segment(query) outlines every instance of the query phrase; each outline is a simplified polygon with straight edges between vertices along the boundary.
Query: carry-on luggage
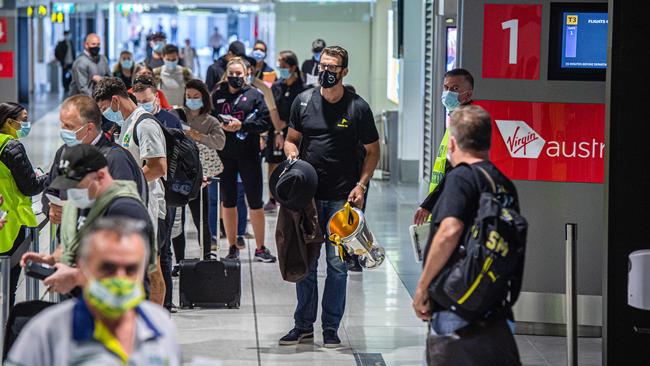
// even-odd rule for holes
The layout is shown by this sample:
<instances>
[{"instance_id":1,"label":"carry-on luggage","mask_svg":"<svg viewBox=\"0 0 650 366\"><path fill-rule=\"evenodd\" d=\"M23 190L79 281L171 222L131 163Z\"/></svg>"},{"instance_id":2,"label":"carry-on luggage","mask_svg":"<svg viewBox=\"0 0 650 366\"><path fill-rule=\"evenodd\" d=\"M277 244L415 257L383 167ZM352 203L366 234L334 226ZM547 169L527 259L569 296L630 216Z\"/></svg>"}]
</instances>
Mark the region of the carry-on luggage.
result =
<instances>
[{"instance_id":1,"label":"carry-on luggage","mask_svg":"<svg viewBox=\"0 0 650 366\"><path fill-rule=\"evenodd\" d=\"M4 342L2 359L5 360L7 355L13 344L18 337L21 331L27 323L30 320L43 310L46 308L56 304L56 303L37 300L33 301L28 301L15 304L8 318L4 331Z\"/></svg>"},{"instance_id":2,"label":"carry-on luggage","mask_svg":"<svg viewBox=\"0 0 650 366\"><path fill-rule=\"evenodd\" d=\"M179 286L180 308L205 307L216 307L239 308L241 299L241 265L239 260L221 260L208 258L204 259L194 258L196 259L187 259L180 262ZM203 242L203 196L201 191L200 195L201 217L199 228L199 241L201 248L200 253L203 253L203 245L210 245ZM218 177L212 180L219 184ZM217 210L217 224L219 221L219 215ZM217 186L217 196L219 191Z\"/></svg>"}]
</instances>

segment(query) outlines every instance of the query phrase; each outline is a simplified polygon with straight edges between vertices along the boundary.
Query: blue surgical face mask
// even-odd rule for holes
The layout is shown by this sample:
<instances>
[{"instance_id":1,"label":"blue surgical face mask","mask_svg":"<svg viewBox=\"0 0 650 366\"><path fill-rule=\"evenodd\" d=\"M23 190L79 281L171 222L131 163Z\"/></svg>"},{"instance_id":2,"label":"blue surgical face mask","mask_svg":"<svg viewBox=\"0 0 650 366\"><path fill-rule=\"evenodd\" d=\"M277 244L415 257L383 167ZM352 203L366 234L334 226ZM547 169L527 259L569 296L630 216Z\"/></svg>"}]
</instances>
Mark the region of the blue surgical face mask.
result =
<instances>
[{"instance_id":1,"label":"blue surgical face mask","mask_svg":"<svg viewBox=\"0 0 650 366\"><path fill-rule=\"evenodd\" d=\"M266 54L264 51L260 50L254 50L251 55L257 62L264 60L266 56Z\"/></svg>"},{"instance_id":2,"label":"blue surgical face mask","mask_svg":"<svg viewBox=\"0 0 650 366\"><path fill-rule=\"evenodd\" d=\"M103 116L110 121L115 123L119 126L121 127L124 123L124 118L122 114L119 110L114 112L109 104L109 108L108 108L103 112Z\"/></svg>"},{"instance_id":3,"label":"blue surgical face mask","mask_svg":"<svg viewBox=\"0 0 650 366\"><path fill-rule=\"evenodd\" d=\"M164 61L165 67L167 70L171 71L175 70L178 64L178 61L176 60L174 61Z\"/></svg>"},{"instance_id":4,"label":"blue surgical face mask","mask_svg":"<svg viewBox=\"0 0 650 366\"><path fill-rule=\"evenodd\" d=\"M195 111L200 110L203 106L203 102L201 98L187 98L185 104L190 110Z\"/></svg>"},{"instance_id":5,"label":"blue surgical face mask","mask_svg":"<svg viewBox=\"0 0 650 366\"><path fill-rule=\"evenodd\" d=\"M321 54L321 52L317 52L313 54L313 57L316 62L320 62L322 52Z\"/></svg>"},{"instance_id":6,"label":"blue surgical face mask","mask_svg":"<svg viewBox=\"0 0 650 366\"><path fill-rule=\"evenodd\" d=\"M125 59L120 62L122 68L125 69L131 69L133 66L133 61L130 59Z\"/></svg>"},{"instance_id":7,"label":"blue surgical face mask","mask_svg":"<svg viewBox=\"0 0 650 366\"><path fill-rule=\"evenodd\" d=\"M165 43L161 41L157 41L159 42L155 42L153 47L153 51L157 53L161 53L165 45Z\"/></svg>"},{"instance_id":8,"label":"blue surgical face mask","mask_svg":"<svg viewBox=\"0 0 650 366\"><path fill-rule=\"evenodd\" d=\"M278 77L281 79L287 79L291 77L291 73L289 68L279 68L277 69L278 73Z\"/></svg>"},{"instance_id":9,"label":"blue surgical face mask","mask_svg":"<svg viewBox=\"0 0 650 366\"><path fill-rule=\"evenodd\" d=\"M61 138L68 147L72 147L78 145L82 143L82 140L78 139L77 139L76 135L79 131L85 127L84 125L77 130L75 131L63 129L60 130L60 136Z\"/></svg>"},{"instance_id":10,"label":"blue surgical face mask","mask_svg":"<svg viewBox=\"0 0 650 366\"><path fill-rule=\"evenodd\" d=\"M460 93L447 90L443 92L441 98L442 103L449 112L453 111L454 110L460 106L460 103L458 98Z\"/></svg>"},{"instance_id":11,"label":"blue surgical face mask","mask_svg":"<svg viewBox=\"0 0 650 366\"><path fill-rule=\"evenodd\" d=\"M154 109L154 101L150 101L152 102L142 103L138 103L138 106L142 107L145 111L149 113L153 113Z\"/></svg>"},{"instance_id":12,"label":"blue surgical face mask","mask_svg":"<svg viewBox=\"0 0 650 366\"><path fill-rule=\"evenodd\" d=\"M18 131L17 129L17 136L20 140L20 138L24 138L28 136L31 130L31 122L21 122L21 127Z\"/></svg>"}]
</instances>

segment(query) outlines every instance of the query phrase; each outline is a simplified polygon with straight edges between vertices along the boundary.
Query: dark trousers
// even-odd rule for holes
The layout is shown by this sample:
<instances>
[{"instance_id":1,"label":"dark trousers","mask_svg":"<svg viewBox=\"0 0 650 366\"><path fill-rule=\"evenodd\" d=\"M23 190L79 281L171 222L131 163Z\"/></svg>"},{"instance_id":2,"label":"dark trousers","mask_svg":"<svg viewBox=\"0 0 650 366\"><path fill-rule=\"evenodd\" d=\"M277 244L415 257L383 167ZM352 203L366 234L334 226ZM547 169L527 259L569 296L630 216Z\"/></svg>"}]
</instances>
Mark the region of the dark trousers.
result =
<instances>
[{"instance_id":1,"label":"dark trousers","mask_svg":"<svg viewBox=\"0 0 650 366\"><path fill-rule=\"evenodd\" d=\"M515 366L521 365L516 342L504 316L494 316L486 320L476 321L465 327L458 330L453 334L445 335L439 335L429 334L427 338L426 349L427 365L432 366L452 365L457 366L492 365Z\"/></svg>"},{"instance_id":2,"label":"dark trousers","mask_svg":"<svg viewBox=\"0 0 650 366\"><path fill-rule=\"evenodd\" d=\"M167 208L167 214L165 220L158 219L158 232L160 244L159 249L160 261L161 269L166 288L164 300L164 306L170 306L172 302L173 288L173 283L171 274L172 268L172 263L171 244L170 240L171 234L171 227L173 223L173 215L170 215L170 208Z\"/></svg>"},{"instance_id":3,"label":"dark trousers","mask_svg":"<svg viewBox=\"0 0 650 366\"><path fill-rule=\"evenodd\" d=\"M12 260L12 262L17 262L10 268L9 293L9 304L10 312L13 307L15 303L15 297L22 268L18 260ZM24 242L27 237L27 229L23 226L18 233L17 237L14 241L14 244L10 250L1 254L4 256L12 256L20 249L21 244L25 244ZM18 253L14 255L22 255Z\"/></svg>"},{"instance_id":4,"label":"dark trousers","mask_svg":"<svg viewBox=\"0 0 650 366\"><path fill-rule=\"evenodd\" d=\"M202 225L203 231L202 245L204 257L210 253L211 245L211 237L209 223L209 209L210 203L208 186L201 189L202 203L201 205L201 197L197 197L196 199L189 201L188 205L198 233L200 234L201 230L199 225ZM172 240L177 263L181 260L185 259L185 251L186 243L184 230L181 234ZM184 229L185 220L185 211L183 207L182 211L182 226Z\"/></svg>"},{"instance_id":5,"label":"dark trousers","mask_svg":"<svg viewBox=\"0 0 650 366\"><path fill-rule=\"evenodd\" d=\"M62 83L64 90L66 94L69 92L69 88L72 81L72 74L71 70L73 65L69 64L71 65L63 65L62 68Z\"/></svg>"},{"instance_id":6,"label":"dark trousers","mask_svg":"<svg viewBox=\"0 0 650 366\"><path fill-rule=\"evenodd\" d=\"M237 207L238 223L237 236L244 236L246 232L248 215L248 209L246 201L244 186L242 182L238 180L237 187Z\"/></svg>"}]
</instances>

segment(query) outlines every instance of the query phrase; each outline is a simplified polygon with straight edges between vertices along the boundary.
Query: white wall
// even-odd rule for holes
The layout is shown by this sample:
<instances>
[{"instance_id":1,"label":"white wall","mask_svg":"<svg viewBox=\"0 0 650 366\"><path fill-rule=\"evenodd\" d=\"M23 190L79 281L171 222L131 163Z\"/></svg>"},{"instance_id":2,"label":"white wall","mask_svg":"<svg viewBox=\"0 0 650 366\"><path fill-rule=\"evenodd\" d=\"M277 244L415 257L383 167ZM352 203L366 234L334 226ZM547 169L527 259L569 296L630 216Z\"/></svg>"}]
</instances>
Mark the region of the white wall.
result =
<instances>
[{"instance_id":1,"label":"white wall","mask_svg":"<svg viewBox=\"0 0 650 366\"><path fill-rule=\"evenodd\" d=\"M398 157L401 161L420 161L422 157L423 144L424 82L424 27L423 0L418 0L404 1L404 57L401 64L401 89L399 113L400 119L400 147Z\"/></svg>"},{"instance_id":2,"label":"white wall","mask_svg":"<svg viewBox=\"0 0 650 366\"><path fill-rule=\"evenodd\" d=\"M291 50L296 53L301 63L305 60L311 58L311 42L318 38L324 39L328 45L338 45L346 49L349 53L349 73L344 82L353 85L356 89L358 94L370 102L371 96L371 8L371 3L277 3L275 7L276 16L275 45L276 52ZM271 65L275 65L275 60L267 59Z\"/></svg>"}]
</instances>

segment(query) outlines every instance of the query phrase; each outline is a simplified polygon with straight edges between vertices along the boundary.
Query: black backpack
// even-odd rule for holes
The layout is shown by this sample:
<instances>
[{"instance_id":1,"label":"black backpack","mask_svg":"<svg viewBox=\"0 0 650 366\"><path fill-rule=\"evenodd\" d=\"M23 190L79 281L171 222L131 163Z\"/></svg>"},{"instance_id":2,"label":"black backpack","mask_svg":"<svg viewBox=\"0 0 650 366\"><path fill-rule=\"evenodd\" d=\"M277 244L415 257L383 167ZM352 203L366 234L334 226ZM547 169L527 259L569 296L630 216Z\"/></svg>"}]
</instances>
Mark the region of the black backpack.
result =
<instances>
[{"instance_id":1,"label":"black backpack","mask_svg":"<svg viewBox=\"0 0 650 366\"><path fill-rule=\"evenodd\" d=\"M485 170L478 166L470 165L476 184L480 188L479 175L484 175L488 180L492 188L492 192L481 192L477 214L473 224L466 232L462 245L460 259L446 266L443 270L432 282L429 288L429 296L438 305L445 309L453 311L466 320L471 321L487 315L492 311L511 307L519 295L523 273L527 231L528 225L526 220L514 207L514 198L506 193L497 193L494 181Z\"/></svg>"},{"instance_id":2,"label":"black backpack","mask_svg":"<svg viewBox=\"0 0 650 366\"><path fill-rule=\"evenodd\" d=\"M150 113L143 113L134 124L133 131L133 140L135 144L139 146L137 134L137 128L139 123L146 119L153 119L158 123L162 130L165 137L166 144L167 176L162 180L165 190L165 199L167 206L174 207L181 207L186 205L191 200L198 197L203 178L202 169L197 145L191 138L187 137L183 131L176 129L166 127Z\"/></svg>"}]
</instances>

